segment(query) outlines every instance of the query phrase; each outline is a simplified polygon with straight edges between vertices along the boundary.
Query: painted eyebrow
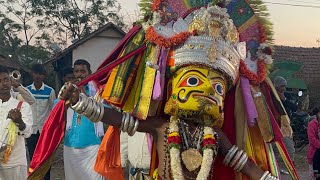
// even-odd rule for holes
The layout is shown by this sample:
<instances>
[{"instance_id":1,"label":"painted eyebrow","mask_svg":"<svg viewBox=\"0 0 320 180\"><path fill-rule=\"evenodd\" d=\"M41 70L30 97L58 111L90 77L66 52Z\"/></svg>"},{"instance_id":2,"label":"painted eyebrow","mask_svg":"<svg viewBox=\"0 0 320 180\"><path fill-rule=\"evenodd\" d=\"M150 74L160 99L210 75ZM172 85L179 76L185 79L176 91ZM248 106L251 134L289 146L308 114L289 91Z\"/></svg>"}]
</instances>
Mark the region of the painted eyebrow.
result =
<instances>
[{"instance_id":1,"label":"painted eyebrow","mask_svg":"<svg viewBox=\"0 0 320 180\"><path fill-rule=\"evenodd\" d=\"M184 73L178 81L179 82L180 82L182 77L186 74L192 72L196 72L204 76L204 77L208 77L201 72L197 70L191 70L189 71Z\"/></svg>"},{"instance_id":2,"label":"painted eyebrow","mask_svg":"<svg viewBox=\"0 0 320 180\"><path fill-rule=\"evenodd\" d=\"M209 79L213 80L218 79L222 81L224 81L226 80L221 77L214 77Z\"/></svg>"}]
</instances>

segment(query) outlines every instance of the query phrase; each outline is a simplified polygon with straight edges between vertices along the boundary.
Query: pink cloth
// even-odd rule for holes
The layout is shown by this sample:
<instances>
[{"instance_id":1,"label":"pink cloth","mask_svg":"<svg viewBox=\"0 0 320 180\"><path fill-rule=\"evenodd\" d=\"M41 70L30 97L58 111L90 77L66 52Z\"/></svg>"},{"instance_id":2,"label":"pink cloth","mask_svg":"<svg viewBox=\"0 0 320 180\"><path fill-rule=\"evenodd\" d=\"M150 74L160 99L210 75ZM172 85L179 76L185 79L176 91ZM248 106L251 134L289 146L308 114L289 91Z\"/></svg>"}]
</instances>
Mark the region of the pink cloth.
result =
<instances>
[{"instance_id":1,"label":"pink cloth","mask_svg":"<svg viewBox=\"0 0 320 180\"><path fill-rule=\"evenodd\" d=\"M308 136L309 144L307 153L308 163L311 164L313 163L313 157L315 153L317 148L319 148L320 150L320 142L319 137L318 122L316 118L309 122L308 127Z\"/></svg>"}]
</instances>

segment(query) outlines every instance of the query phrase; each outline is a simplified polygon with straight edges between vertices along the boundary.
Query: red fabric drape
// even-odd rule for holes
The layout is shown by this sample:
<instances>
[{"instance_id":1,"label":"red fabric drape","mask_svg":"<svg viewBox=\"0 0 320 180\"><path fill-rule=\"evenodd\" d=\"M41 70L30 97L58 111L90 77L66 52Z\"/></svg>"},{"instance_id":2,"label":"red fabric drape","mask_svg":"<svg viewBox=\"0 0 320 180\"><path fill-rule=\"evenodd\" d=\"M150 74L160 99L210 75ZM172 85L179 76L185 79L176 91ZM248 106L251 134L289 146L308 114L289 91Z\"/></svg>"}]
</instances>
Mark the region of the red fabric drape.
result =
<instances>
[{"instance_id":1,"label":"red fabric drape","mask_svg":"<svg viewBox=\"0 0 320 180\"><path fill-rule=\"evenodd\" d=\"M236 132L234 116L235 104L235 88L234 88L230 90L226 96L224 107L224 116L225 116L224 120L224 124L222 128L222 130L228 138L230 140L231 144L235 144L236 142ZM235 174L233 169L229 167L227 167L222 163L224 158L220 155L219 155L216 160L213 167L213 175L212 179L216 180L223 179L229 180L235 179Z\"/></svg>"},{"instance_id":2,"label":"red fabric drape","mask_svg":"<svg viewBox=\"0 0 320 180\"><path fill-rule=\"evenodd\" d=\"M29 172L30 174L34 173L43 174L43 175L47 172L38 172L37 169L40 165L44 163L47 159L49 159L59 145L61 141L64 136L65 126L65 120L64 116L65 104L63 100L60 100L55 106L51 112L49 117L47 119L45 124L44 124L42 132L36 147L34 155L30 164Z\"/></svg>"}]
</instances>

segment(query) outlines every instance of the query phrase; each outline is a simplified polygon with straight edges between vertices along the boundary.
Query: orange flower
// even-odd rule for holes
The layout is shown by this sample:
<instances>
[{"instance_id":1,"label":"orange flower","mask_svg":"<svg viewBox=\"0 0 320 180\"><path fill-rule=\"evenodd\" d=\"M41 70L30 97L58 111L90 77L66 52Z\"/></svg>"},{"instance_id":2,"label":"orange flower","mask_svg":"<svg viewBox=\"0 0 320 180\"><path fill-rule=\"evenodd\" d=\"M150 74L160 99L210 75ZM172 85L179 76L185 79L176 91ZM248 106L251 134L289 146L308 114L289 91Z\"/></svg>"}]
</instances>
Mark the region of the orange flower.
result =
<instances>
[{"instance_id":1,"label":"orange flower","mask_svg":"<svg viewBox=\"0 0 320 180\"><path fill-rule=\"evenodd\" d=\"M155 31L153 27L149 27L146 31L146 36L145 36L147 40L151 42L156 44L157 45L162 47L169 48L174 47L183 43L193 34L189 32L182 32L174 36L169 38L164 38L166 37L161 36Z\"/></svg>"},{"instance_id":2,"label":"orange flower","mask_svg":"<svg viewBox=\"0 0 320 180\"><path fill-rule=\"evenodd\" d=\"M262 60L258 60L257 64L258 66L258 74L256 74L250 71L247 67L244 61L241 60L240 63L240 74L244 77L246 77L252 84L257 85L258 85L265 80L267 72L266 69L266 65Z\"/></svg>"}]
</instances>

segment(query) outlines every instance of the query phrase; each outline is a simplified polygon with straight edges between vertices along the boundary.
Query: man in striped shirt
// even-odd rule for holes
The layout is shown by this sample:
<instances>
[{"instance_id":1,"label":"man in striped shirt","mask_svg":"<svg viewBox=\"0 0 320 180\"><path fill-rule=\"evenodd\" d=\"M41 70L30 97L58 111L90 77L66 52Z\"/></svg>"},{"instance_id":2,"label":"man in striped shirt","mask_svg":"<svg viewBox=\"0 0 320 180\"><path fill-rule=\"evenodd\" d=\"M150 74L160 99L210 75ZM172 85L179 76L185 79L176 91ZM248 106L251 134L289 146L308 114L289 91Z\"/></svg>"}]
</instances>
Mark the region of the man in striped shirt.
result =
<instances>
[{"instance_id":1,"label":"man in striped shirt","mask_svg":"<svg viewBox=\"0 0 320 180\"><path fill-rule=\"evenodd\" d=\"M27 140L28 151L30 156L30 159L32 159L34 151L44 124L53 106L54 102L56 98L55 94L54 89L44 83L43 81L46 75L46 71L42 64L34 64L32 67L32 74L33 82L31 85L27 86L28 89L33 95L36 100L36 102L31 106L32 110L33 118L33 132L32 134ZM45 175L45 180L49 180L50 178L50 171Z\"/></svg>"}]
</instances>

